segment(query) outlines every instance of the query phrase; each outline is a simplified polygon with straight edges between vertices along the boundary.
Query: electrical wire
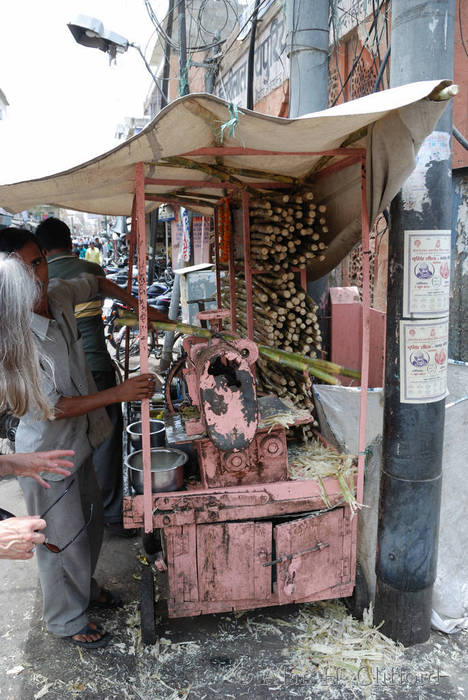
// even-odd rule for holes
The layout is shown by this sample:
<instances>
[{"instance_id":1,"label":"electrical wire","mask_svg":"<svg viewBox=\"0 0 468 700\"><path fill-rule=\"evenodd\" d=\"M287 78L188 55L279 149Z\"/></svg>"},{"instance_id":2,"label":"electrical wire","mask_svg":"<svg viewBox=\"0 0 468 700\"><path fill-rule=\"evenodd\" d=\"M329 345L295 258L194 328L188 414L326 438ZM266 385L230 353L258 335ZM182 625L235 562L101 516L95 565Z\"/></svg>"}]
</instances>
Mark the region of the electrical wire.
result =
<instances>
[{"instance_id":1,"label":"electrical wire","mask_svg":"<svg viewBox=\"0 0 468 700\"><path fill-rule=\"evenodd\" d=\"M385 44L388 45L388 24L389 4L390 0L384 0L377 9L373 0L374 10L373 16L375 21L373 23L363 43L364 47L370 40L373 29L375 26L375 37L372 45L377 47L377 53L380 53L380 44L385 30L387 39ZM329 23L333 31L333 50L335 54L335 60L338 77L341 88L338 99L343 92L343 81L337 60L337 56L339 48L336 29L337 21L337 4L336 0L330 1L330 14ZM362 46L359 56L357 53L359 46L359 40L357 32L354 32L352 38L355 44L352 69L353 73L359 63L363 50ZM384 1L386 6L384 11L385 21L379 36L377 33L377 23L378 17L383 5ZM351 25L360 25L358 12L353 12L340 7L342 13L350 16L352 21ZM374 53L371 49L374 68L377 73L378 71Z\"/></svg>"},{"instance_id":2,"label":"electrical wire","mask_svg":"<svg viewBox=\"0 0 468 700\"><path fill-rule=\"evenodd\" d=\"M468 141L458 129L453 124L452 131L453 135L460 144L462 146L467 150L468 150Z\"/></svg>"},{"instance_id":3,"label":"electrical wire","mask_svg":"<svg viewBox=\"0 0 468 700\"><path fill-rule=\"evenodd\" d=\"M150 19L155 27L160 37L171 46L174 50L178 51L179 49L178 45L174 43L171 37L169 37L165 31L163 25L159 21L155 13L149 0L144 0L145 7ZM173 12L174 12L181 2L186 0L179 0L174 7ZM164 23L167 18L167 15L163 20Z\"/></svg>"},{"instance_id":4,"label":"electrical wire","mask_svg":"<svg viewBox=\"0 0 468 700\"><path fill-rule=\"evenodd\" d=\"M170 45L173 50L178 52L180 50L180 46L172 40L172 38L168 36L164 28L163 24L166 18L162 19L162 24L158 19L152 7L150 0L143 0L148 14L158 33L161 40ZM203 45L191 46L187 46L187 52L191 53L208 50L224 43L224 40L216 40L216 41ZM180 4L186 0L178 0L174 8L174 13Z\"/></svg>"},{"instance_id":5,"label":"electrical wire","mask_svg":"<svg viewBox=\"0 0 468 700\"><path fill-rule=\"evenodd\" d=\"M336 96L331 105L334 106L342 94L344 94L344 89L353 75L364 51L367 47L367 45L371 37L371 33L374 31L374 27L377 21L378 14L375 14L371 26L363 42L359 53L355 59L351 68L344 82L340 91ZM382 0L378 8L378 13L379 13L384 4L387 0ZM379 40L379 42L383 33L383 28Z\"/></svg>"},{"instance_id":6,"label":"electrical wire","mask_svg":"<svg viewBox=\"0 0 468 700\"><path fill-rule=\"evenodd\" d=\"M459 25L460 35L463 47L466 55L468 56L468 53L466 45L464 39L463 31L462 20L461 10L462 0L459 0L458 6L458 10L459 18L458 16L459 21Z\"/></svg>"},{"instance_id":7,"label":"electrical wire","mask_svg":"<svg viewBox=\"0 0 468 700\"><path fill-rule=\"evenodd\" d=\"M245 23L241 27L239 31L230 44L224 51L219 58L220 61L225 58L228 52L232 49L236 42L238 38L251 21L254 14L255 14L255 9L249 16ZM257 9L258 13L265 4L271 0L260 0L259 6Z\"/></svg>"},{"instance_id":8,"label":"electrical wire","mask_svg":"<svg viewBox=\"0 0 468 700\"><path fill-rule=\"evenodd\" d=\"M386 68L391 51L391 44L389 44L387 48L386 52L382 61L380 67L374 86L373 93L377 92L385 69Z\"/></svg>"},{"instance_id":9,"label":"electrical wire","mask_svg":"<svg viewBox=\"0 0 468 700\"><path fill-rule=\"evenodd\" d=\"M336 70L340 84L341 92L343 91L343 83L339 67L338 58L338 43L336 37L336 24L335 22L336 18L336 14L334 11L335 7L333 3L330 3L329 9L330 9L329 21L329 25L331 24L333 35L333 47L332 51L335 59L335 64Z\"/></svg>"}]
</instances>

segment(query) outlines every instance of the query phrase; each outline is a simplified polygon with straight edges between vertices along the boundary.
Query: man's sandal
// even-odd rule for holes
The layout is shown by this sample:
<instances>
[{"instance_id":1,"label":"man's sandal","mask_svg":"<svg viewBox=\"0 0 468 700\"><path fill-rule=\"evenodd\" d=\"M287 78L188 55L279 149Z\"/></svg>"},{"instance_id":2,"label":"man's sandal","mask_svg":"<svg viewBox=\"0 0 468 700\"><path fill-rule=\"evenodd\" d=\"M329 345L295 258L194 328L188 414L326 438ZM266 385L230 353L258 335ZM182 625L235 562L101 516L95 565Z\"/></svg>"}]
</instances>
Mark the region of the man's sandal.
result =
<instances>
[{"instance_id":1,"label":"man's sandal","mask_svg":"<svg viewBox=\"0 0 468 700\"><path fill-rule=\"evenodd\" d=\"M103 587L100 587L99 598L90 602L90 607L105 609L116 609L122 607L122 600L118 595Z\"/></svg>"},{"instance_id":2,"label":"man's sandal","mask_svg":"<svg viewBox=\"0 0 468 700\"><path fill-rule=\"evenodd\" d=\"M83 648L93 649L106 646L109 641L110 637L108 633L102 630L98 629L94 623L88 623L86 626L72 636L65 638L73 644ZM93 641L82 641L73 638L77 635L94 635L99 634L100 635L98 639Z\"/></svg>"}]
</instances>

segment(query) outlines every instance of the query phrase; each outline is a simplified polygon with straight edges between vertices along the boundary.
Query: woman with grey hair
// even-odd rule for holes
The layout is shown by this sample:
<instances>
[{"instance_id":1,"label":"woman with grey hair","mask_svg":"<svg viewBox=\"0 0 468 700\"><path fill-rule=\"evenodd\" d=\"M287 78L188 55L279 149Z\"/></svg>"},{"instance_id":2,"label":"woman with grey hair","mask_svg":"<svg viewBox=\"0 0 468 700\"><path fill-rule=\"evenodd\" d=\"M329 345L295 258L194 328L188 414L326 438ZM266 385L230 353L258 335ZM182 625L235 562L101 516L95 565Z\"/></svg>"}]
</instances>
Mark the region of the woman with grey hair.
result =
<instances>
[{"instance_id":1,"label":"woman with grey hair","mask_svg":"<svg viewBox=\"0 0 468 700\"><path fill-rule=\"evenodd\" d=\"M53 414L47 398L43 392L40 375L40 360L30 329L31 312L38 292L35 282L21 261L0 253L0 362L2 369L0 373L0 412L7 411L18 417L25 415L31 409L44 419L50 418ZM46 527L46 522L39 516L10 517L9 513L0 520L0 558L17 559L31 559L35 546L45 542L45 536L39 531ZM0 478L10 475L34 478L43 488L50 488L49 484L42 478L41 473L47 472L69 476L70 472L62 467L72 466L64 457L75 455L73 450L56 450L54 451L25 454L0 455Z\"/></svg>"},{"instance_id":2,"label":"woman with grey hair","mask_svg":"<svg viewBox=\"0 0 468 700\"><path fill-rule=\"evenodd\" d=\"M1 321L0 344L0 360L2 371L0 375L0 413L6 410L18 417L23 417L30 409L41 419L54 419L54 413L47 396L43 393L40 366L45 366L52 372L51 365L46 356L40 357L30 329L32 311L39 292L37 285L25 266L18 258L0 252L0 315Z\"/></svg>"},{"instance_id":3,"label":"woman with grey hair","mask_svg":"<svg viewBox=\"0 0 468 700\"><path fill-rule=\"evenodd\" d=\"M109 634L88 619L89 605L116 609L121 603L120 599L96 583L94 573L101 547L104 527L102 500L92 461L92 453L109 435L110 422L105 407L111 404L152 398L155 388L155 376L148 373L124 381L111 389L97 391L86 360L74 313L75 305L90 301L100 295L115 296L131 306L138 307L138 302L126 292L105 278L86 274L72 280L49 280L47 262L37 238L27 230L8 228L0 230L0 250L21 259L38 284L40 294L34 305L30 326L42 362L48 356L53 367L53 374L44 363L41 371L43 387L54 409L54 419L39 420L30 411L21 419L16 434L16 445L20 451L31 452L70 447L76 451L71 476L60 480L53 474L45 477L52 488L44 490L30 479L19 479L29 513L48 513L46 534L50 540L36 551L43 598L43 615L48 632L90 650L108 644ZM154 309L147 308L148 318L152 320L168 319Z\"/></svg>"}]
</instances>

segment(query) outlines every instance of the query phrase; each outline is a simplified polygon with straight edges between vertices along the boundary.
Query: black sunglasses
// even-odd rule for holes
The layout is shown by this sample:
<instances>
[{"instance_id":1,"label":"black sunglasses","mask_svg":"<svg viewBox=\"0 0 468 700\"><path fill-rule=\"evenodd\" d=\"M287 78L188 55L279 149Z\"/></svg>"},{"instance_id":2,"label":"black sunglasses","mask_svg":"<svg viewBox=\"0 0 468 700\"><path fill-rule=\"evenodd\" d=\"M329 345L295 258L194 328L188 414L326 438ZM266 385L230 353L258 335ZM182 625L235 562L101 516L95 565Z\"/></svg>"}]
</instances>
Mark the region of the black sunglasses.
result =
<instances>
[{"instance_id":1,"label":"black sunglasses","mask_svg":"<svg viewBox=\"0 0 468 700\"><path fill-rule=\"evenodd\" d=\"M65 546L61 548L51 543L46 540L43 544L47 549L53 553L60 553L62 552L75 542L75 541L85 529L87 529L92 520L93 514L94 504L91 504L90 509L90 514L88 520ZM76 480L73 478L68 487L63 492L44 512L40 517L42 520L48 512L64 497ZM0 521L2 521L17 516L2 508L0 508Z\"/></svg>"}]
</instances>

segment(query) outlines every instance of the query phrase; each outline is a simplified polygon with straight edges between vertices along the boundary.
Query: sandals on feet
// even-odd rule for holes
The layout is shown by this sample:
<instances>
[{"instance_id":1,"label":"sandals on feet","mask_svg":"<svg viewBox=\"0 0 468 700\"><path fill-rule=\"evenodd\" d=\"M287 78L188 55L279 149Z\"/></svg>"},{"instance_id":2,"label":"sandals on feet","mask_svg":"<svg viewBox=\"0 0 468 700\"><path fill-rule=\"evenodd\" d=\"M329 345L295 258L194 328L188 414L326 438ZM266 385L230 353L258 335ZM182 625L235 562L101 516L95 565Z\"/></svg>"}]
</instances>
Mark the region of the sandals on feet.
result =
<instances>
[{"instance_id":1,"label":"sandals on feet","mask_svg":"<svg viewBox=\"0 0 468 700\"><path fill-rule=\"evenodd\" d=\"M122 600L118 595L113 593L105 588L100 588L99 598L95 600L91 601L90 606L103 609L116 609L122 607Z\"/></svg>"},{"instance_id":2,"label":"sandals on feet","mask_svg":"<svg viewBox=\"0 0 468 700\"><path fill-rule=\"evenodd\" d=\"M83 648L93 649L106 646L110 638L107 632L99 629L97 627L94 623L88 623L86 626L72 636L65 638L73 644ZM73 638L77 635L94 635L99 634L100 635L98 639L93 641L82 641Z\"/></svg>"}]
</instances>

